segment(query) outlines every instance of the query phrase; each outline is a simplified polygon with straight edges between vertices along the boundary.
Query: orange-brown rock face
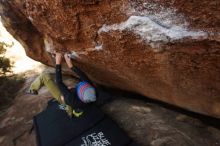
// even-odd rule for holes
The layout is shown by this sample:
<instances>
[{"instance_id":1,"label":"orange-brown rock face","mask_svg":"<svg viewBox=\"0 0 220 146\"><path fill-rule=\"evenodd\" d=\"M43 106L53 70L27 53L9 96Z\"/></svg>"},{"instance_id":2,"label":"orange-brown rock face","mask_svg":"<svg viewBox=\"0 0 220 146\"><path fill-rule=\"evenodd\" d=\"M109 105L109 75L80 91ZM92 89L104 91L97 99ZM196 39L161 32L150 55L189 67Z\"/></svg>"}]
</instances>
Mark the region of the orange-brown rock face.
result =
<instances>
[{"instance_id":1,"label":"orange-brown rock face","mask_svg":"<svg viewBox=\"0 0 220 146\"><path fill-rule=\"evenodd\" d=\"M201 1L197 0L173 0L172 2L167 0L159 0L155 1L151 0L88 0L79 1L57 0L17 0L5 1L1 0L1 14L7 29L24 45L27 55L46 64L53 65L53 61L48 52L54 50L71 51L79 57L77 64L87 73L92 80L104 85L131 91L187 109L196 112L220 118L220 0L214 0L210 1L206 0Z\"/></svg>"}]
</instances>

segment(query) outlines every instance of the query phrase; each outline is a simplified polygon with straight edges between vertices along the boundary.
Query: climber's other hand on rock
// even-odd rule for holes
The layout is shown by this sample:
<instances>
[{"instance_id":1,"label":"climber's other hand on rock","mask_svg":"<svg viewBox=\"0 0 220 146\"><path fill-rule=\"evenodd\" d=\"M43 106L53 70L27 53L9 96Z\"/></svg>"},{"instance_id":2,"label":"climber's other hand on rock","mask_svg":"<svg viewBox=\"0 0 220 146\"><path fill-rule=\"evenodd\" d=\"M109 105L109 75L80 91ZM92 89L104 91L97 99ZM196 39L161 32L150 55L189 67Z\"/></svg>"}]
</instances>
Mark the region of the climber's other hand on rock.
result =
<instances>
[{"instance_id":1,"label":"climber's other hand on rock","mask_svg":"<svg viewBox=\"0 0 220 146\"><path fill-rule=\"evenodd\" d=\"M73 65L70 57L68 53L65 53L64 57L68 67L71 68L73 67Z\"/></svg>"}]
</instances>

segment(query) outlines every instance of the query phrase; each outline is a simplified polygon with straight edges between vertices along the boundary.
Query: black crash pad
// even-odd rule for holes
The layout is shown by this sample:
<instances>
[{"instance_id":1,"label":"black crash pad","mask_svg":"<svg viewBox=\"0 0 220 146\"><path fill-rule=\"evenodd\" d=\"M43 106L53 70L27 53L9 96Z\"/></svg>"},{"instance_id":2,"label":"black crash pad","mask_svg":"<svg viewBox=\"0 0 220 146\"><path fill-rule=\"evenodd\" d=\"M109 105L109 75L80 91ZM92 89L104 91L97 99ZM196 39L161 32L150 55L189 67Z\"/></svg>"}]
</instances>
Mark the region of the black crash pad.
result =
<instances>
[{"instance_id":1,"label":"black crash pad","mask_svg":"<svg viewBox=\"0 0 220 146\"><path fill-rule=\"evenodd\" d=\"M71 142L65 145L66 146L94 146L100 145L101 146L105 145L108 146L108 145L115 146L125 146L129 144L130 144L131 141L130 140L125 134L111 119L107 118L106 118L103 120L98 124L97 125L81 135L77 138L75 139Z\"/></svg>"},{"instance_id":2,"label":"black crash pad","mask_svg":"<svg viewBox=\"0 0 220 146\"><path fill-rule=\"evenodd\" d=\"M36 132L38 146L129 146L132 142L128 136L119 128L117 124L108 117L97 107L93 105L90 105L85 108L83 115L78 118L69 118L65 111L58 109L58 102L52 102L50 101L47 108L42 112L34 117L34 124Z\"/></svg>"}]
</instances>

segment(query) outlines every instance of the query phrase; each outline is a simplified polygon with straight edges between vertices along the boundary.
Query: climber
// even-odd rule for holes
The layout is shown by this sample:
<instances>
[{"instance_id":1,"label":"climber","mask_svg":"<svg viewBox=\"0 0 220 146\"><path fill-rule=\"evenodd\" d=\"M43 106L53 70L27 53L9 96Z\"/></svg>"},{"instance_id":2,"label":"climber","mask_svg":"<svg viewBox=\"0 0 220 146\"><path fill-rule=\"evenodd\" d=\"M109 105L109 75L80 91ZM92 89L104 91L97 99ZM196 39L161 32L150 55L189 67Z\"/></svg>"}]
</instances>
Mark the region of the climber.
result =
<instances>
[{"instance_id":1,"label":"climber","mask_svg":"<svg viewBox=\"0 0 220 146\"><path fill-rule=\"evenodd\" d=\"M83 110L82 110L86 103L94 102L96 99L96 94L95 89L93 85L86 75L79 69L72 64L71 60L68 55L69 54L65 54L64 56L60 53L56 53L56 80L57 84L52 80L49 74L45 73L43 73L38 77L35 80L31 85L28 91L29 94L34 94L34 95L38 94L38 90L43 86L46 86L49 91L52 95L60 104L60 106L64 108L69 116L71 117L73 116L78 117L83 114ZM77 74L80 78L81 82L76 85L76 88L69 88L63 83L62 78L61 68L61 64L63 57L64 57L68 67Z\"/></svg>"},{"instance_id":2,"label":"climber","mask_svg":"<svg viewBox=\"0 0 220 146\"><path fill-rule=\"evenodd\" d=\"M56 81L59 88L64 98L65 103L73 108L74 108L73 113L73 114L78 116L82 114L83 112L81 108L87 103L90 103L96 101L96 92L94 87L91 82L88 78L81 70L74 66L73 65L71 60L67 53L66 55L65 53L64 57L68 67L79 76L81 81L77 84L75 88L69 89L68 88L63 82L62 79L62 75L61 70L62 72L61 64L63 56L61 53L56 53Z\"/></svg>"}]
</instances>

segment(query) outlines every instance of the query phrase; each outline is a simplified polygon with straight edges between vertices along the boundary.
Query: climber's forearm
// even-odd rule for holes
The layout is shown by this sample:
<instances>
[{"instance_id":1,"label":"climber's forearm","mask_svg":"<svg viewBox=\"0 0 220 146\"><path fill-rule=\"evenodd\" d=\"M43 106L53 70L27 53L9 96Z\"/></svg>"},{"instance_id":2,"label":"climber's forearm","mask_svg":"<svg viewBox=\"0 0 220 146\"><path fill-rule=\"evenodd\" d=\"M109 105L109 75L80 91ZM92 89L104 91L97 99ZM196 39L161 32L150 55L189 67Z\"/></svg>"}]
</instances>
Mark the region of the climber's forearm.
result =
<instances>
[{"instance_id":1,"label":"climber's forearm","mask_svg":"<svg viewBox=\"0 0 220 146\"><path fill-rule=\"evenodd\" d=\"M91 81L86 74L77 67L75 66L74 66L70 69L77 74L80 78L80 80L85 81L91 84L92 86L92 82Z\"/></svg>"}]
</instances>

